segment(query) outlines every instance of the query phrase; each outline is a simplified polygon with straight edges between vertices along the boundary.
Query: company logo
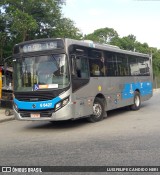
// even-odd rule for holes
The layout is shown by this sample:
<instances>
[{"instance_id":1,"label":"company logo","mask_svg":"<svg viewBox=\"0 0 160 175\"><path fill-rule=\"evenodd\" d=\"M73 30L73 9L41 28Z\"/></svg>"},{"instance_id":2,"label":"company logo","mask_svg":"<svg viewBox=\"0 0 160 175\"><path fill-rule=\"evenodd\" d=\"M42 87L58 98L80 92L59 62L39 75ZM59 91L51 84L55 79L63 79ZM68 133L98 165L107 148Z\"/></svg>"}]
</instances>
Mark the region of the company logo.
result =
<instances>
[{"instance_id":1,"label":"company logo","mask_svg":"<svg viewBox=\"0 0 160 175\"><path fill-rule=\"evenodd\" d=\"M36 108L36 105L34 104L33 103L32 108Z\"/></svg>"}]
</instances>

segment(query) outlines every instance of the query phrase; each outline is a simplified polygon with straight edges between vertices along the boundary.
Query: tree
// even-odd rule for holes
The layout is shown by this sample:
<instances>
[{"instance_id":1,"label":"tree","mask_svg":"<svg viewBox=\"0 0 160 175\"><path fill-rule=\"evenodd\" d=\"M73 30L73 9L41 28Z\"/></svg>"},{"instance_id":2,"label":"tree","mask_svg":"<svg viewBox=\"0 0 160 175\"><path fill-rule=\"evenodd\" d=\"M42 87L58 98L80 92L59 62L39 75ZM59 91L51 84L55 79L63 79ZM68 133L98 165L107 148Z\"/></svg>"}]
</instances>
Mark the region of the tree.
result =
<instances>
[{"instance_id":1,"label":"tree","mask_svg":"<svg viewBox=\"0 0 160 175\"><path fill-rule=\"evenodd\" d=\"M159 77L160 79L160 50L159 50L156 48L150 48L152 53L153 67L153 77L155 84L155 88L158 88L158 78L160 81Z\"/></svg>"},{"instance_id":2,"label":"tree","mask_svg":"<svg viewBox=\"0 0 160 175\"><path fill-rule=\"evenodd\" d=\"M152 55L153 61L153 70L154 76L159 76L160 74L160 50L158 50L155 48L151 48Z\"/></svg>"},{"instance_id":3,"label":"tree","mask_svg":"<svg viewBox=\"0 0 160 175\"><path fill-rule=\"evenodd\" d=\"M113 42L112 40L111 44L116 45L120 47L122 49L133 51L135 51L136 36L135 38L135 36L131 34L131 35L126 36L121 38L117 38L113 39Z\"/></svg>"},{"instance_id":4,"label":"tree","mask_svg":"<svg viewBox=\"0 0 160 175\"><path fill-rule=\"evenodd\" d=\"M38 27L38 25L36 21L32 16L28 15L28 13L23 12L17 9L12 13L12 19L13 17L12 21L11 28L10 28L12 33L16 33L20 38L21 41L25 41L30 31L33 31L37 29Z\"/></svg>"},{"instance_id":5,"label":"tree","mask_svg":"<svg viewBox=\"0 0 160 175\"><path fill-rule=\"evenodd\" d=\"M35 38L35 34L38 38L41 37L45 37L46 31L45 33L43 29L56 27L57 22L58 22L61 17L61 6L64 2L61 0L41 0L37 1L33 0L2 0L1 4L1 8L6 16L8 16L8 21L7 21L10 27L10 31L11 35L17 36L21 35L22 37L22 41ZM34 30L37 29L36 31Z\"/></svg>"},{"instance_id":6,"label":"tree","mask_svg":"<svg viewBox=\"0 0 160 175\"><path fill-rule=\"evenodd\" d=\"M6 39L7 35L6 37L5 26L5 21L2 14L0 12L0 63L2 63L3 59L2 61L3 57L3 51L5 44Z\"/></svg>"},{"instance_id":7,"label":"tree","mask_svg":"<svg viewBox=\"0 0 160 175\"><path fill-rule=\"evenodd\" d=\"M118 34L114 29L106 27L107 28L103 28L95 30L93 33L89 34L84 36L84 39L92 40L93 41L106 44L111 42L113 38L118 37Z\"/></svg>"},{"instance_id":8,"label":"tree","mask_svg":"<svg viewBox=\"0 0 160 175\"><path fill-rule=\"evenodd\" d=\"M76 39L80 39L82 38L82 34L78 28L74 26L76 25L74 23L71 19L67 18L61 18L59 22L56 29L53 31L52 36L57 37L69 38Z\"/></svg>"},{"instance_id":9,"label":"tree","mask_svg":"<svg viewBox=\"0 0 160 175\"><path fill-rule=\"evenodd\" d=\"M146 43L141 43L137 41L136 40L135 47L135 51L143 53L150 54L151 53L151 49L150 49L148 44Z\"/></svg>"},{"instance_id":10,"label":"tree","mask_svg":"<svg viewBox=\"0 0 160 175\"><path fill-rule=\"evenodd\" d=\"M0 58L10 56L14 44L24 41L42 38L55 37L66 37L80 39L82 35L77 27L74 26L74 22L68 18L64 18L61 11L62 6L66 2L63 0L37 0L39 1L33 0L0 0L0 12L1 16L0 21L0 26L2 26L3 32L1 30L0 37L1 41L0 46Z\"/></svg>"}]
</instances>

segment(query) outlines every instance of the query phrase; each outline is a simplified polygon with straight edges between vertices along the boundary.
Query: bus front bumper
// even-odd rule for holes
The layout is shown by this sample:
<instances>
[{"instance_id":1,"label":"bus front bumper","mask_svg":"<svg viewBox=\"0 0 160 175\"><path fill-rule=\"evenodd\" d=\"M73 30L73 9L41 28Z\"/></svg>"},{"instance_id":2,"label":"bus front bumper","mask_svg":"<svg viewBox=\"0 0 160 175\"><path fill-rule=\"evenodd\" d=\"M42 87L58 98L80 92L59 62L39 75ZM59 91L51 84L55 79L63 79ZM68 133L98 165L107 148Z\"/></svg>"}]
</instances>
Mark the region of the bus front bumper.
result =
<instances>
[{"instance_id":1,"label":"bus front bumper","mask_svg":"<svg viewBox=\"0 0 160 175\"><path fill-rule=\"evenodd\" d=\"M56 121L65 120L74 119L74 111L72 105L73 104L69 104L65 106L64 107L57 111L52 113L50 117L42 116L35 117L36 116L34 115L34 117L31 117L32 115L32 113L31 113L27 111L25 112L29 114L28 115L27 117L22 116L20 112L16 112L18 111L14 108L16 107L13 107L14 115L17 120L32 121ZM40 111L33 111L33 114L39 114L42 112Z\"/></svg>"}]
</instances>

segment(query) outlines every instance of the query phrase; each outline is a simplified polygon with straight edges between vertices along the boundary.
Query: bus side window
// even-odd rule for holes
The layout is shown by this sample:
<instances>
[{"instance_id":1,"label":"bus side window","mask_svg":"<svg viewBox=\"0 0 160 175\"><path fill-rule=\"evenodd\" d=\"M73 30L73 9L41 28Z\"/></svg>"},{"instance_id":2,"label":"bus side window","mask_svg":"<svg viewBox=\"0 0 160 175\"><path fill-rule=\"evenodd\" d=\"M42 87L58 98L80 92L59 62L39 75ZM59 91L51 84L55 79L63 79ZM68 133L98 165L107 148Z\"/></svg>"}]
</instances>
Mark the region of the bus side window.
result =
<instances>
[{"instance_id":1,"label":"bus side window","mask_svg":"<svg viewBox=\"0 0 160 175\"><path fill-rule=\"evenodd\" d=\"M107 71L106 66L104 62L104 58L102 57L103 58L91 59L89 60L90 66L90 72L91 76L105 76L106 74L106 69Z\"/></svg>"},{"instance_id":2,"label":"bus side window","mask_svg":"<svg viewBox=\"0 0 160 175\"><path fill-rule=\"evenodd\" d=\"M105 52L105 65L107 69L106 74L108 76L116 76L117 72L116 58L114 54L111 52Z\"/></svg>"},{"instance_id":3,"label":"bus side window","mask_svg":"<svg viewBox=\"0 0 160 175\"><path fill-rule=\"evenodd\" d=\"M90 72L91 76L99 76L100 74L100 70L99 66L96 62L95 60L91 59L90 60Z\"/></svg>"}]
</instances>

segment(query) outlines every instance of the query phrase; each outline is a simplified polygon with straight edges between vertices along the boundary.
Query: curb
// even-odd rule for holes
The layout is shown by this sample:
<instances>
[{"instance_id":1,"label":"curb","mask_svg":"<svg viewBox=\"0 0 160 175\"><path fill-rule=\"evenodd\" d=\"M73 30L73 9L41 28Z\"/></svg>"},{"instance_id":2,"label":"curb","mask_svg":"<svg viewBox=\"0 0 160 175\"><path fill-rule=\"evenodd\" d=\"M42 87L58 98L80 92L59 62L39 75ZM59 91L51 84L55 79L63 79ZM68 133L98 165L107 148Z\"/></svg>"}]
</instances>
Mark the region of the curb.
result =
<instances>
[{"instance_id":1,"label":"curb","mask_svg":"<svg viewBox=\"0 0 160 175\"><path fill-rule=\"evenodd\" d=\"M2 123L8 121L15 120L15 118L13 117L8 118L0 119L0 123Z\"/></svg>"},{"instance_id":2,"label":"curb","mask_svg":"<svg viewBox=\"0 0 160 175\"><path fill-rule=\"evenodd\" d=\"M5 112L6 109L2 108L0 108L0 123L13 120L15 119L15 117L13 113L10 113L10 115L6 115Z\"/></svg>"},{"instance_id":3,"label":"curb","mask_svg":"<svg viewBox=\"0 0 160 175\"><path fill-rule=\"evenodd\" d=\"M159 92L160 90L160 89L153 89L153 92Z\"/></svg>"}]
</instances>

